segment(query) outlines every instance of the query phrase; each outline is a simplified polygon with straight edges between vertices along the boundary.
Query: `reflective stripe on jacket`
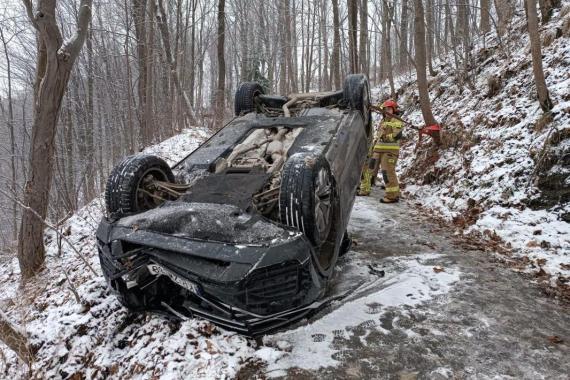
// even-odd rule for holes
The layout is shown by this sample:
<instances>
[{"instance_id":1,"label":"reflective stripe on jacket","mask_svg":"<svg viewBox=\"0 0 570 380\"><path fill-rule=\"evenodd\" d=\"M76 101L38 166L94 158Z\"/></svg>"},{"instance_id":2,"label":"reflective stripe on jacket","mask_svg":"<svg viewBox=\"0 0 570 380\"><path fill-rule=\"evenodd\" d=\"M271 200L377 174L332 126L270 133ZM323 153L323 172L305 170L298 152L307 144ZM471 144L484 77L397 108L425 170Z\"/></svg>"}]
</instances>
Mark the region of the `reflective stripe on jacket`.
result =
<instances>
[{"instance_id":1,"label":"reflective stripe on jacket","mask_svg":"<svg viewBox=\"0 0 570 380\"><path fill-rule=\"evenodd\" d=\"M403 127L403 123L399 120L395 119L384 119L381 123L379 128L377 142L374 146L374 152L391 152L398 151L400 147L399 136Z\"/></svg>"}]
</instances>

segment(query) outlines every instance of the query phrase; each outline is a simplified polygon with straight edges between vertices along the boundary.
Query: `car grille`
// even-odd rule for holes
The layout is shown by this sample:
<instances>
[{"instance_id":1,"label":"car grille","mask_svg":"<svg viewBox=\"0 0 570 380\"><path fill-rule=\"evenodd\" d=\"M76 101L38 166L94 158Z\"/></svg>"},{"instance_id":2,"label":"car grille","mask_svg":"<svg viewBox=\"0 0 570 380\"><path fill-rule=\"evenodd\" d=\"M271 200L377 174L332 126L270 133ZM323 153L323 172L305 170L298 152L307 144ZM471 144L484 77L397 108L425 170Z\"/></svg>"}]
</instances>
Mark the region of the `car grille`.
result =
<instances>
[{"instance_id":1,"label":"car grille","mask_svg":"<svg viewBox=\"0 0 570 380\"><path fill-rule=\"evenodd\" d=\"M281 301L286 300L290 302L292 297L298 294L300 287L300 278L301 268L299 262L287 262L255 270L249 277L246 286L246 304L251 307L267 305L273 301Z\"/></svg>"}]
</instances>

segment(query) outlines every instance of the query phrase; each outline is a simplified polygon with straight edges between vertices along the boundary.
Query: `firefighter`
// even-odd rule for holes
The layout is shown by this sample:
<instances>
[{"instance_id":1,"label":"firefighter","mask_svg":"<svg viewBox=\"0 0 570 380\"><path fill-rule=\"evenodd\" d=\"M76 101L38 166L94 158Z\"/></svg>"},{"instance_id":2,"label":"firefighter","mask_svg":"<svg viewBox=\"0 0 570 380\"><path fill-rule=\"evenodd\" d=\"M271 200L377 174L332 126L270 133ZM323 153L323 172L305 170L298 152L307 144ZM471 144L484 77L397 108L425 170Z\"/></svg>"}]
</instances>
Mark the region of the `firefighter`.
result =
<instances>
[{"instance_id":1,"label":"firefighter","mask_svg":"<svg viewBox=\"0 0 570 380\"><path fill-rule=\"evenodd\" d=\"M381 166L386 191L381 203L394 203L399 201L399 184L395 170L397 161L399 154L399 142L403 125L401 121L391 116L398 112L396 102L390 99L386 101L376 109L381 110L384 116L382 120L375 140L369 155L369 160L367 164L363 169L358 195L365 196L369 195L372 181L377 174Z\"/></svg>"},{"instance_id":2,"label":"firefighter","mask_svg":"<svg viewBox=\"0 0 570 380\"><path fill-rule=\"evenodd\" d=\"M397 112L397 104L394 100L390 99L382 103L383 119L381 122L376 141L373 150L373 158L376 158L380 165L385 186L385 195L381 201L383 203L394 203L399 201L400 190L396 170L396 166L399 155L401 133L403 128L403 122L393 117Z\"/></svg>"}]
</instances>

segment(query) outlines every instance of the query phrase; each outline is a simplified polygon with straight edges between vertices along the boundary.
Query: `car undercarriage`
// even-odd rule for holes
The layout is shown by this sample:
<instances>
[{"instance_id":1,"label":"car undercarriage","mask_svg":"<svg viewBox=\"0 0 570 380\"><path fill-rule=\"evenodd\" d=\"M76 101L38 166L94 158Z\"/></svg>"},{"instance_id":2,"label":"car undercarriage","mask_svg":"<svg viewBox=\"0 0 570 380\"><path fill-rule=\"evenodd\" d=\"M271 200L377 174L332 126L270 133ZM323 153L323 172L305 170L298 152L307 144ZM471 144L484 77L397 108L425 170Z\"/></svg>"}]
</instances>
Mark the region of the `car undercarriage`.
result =
<instances>
[{"instance_id":1,"label":"car undercarriage","mask_svg":"<svg viewBox=\"0 0 570 380\"><path fill-rule=\"evenodd\" d=\"M257 83L242 84L236 94L236 118L171 169L158 157L142 155L129 157L117 166L109 178L106 194L108 216L101 222L97 235L102 268L111 287L124 305L133 310L161 310L182 318L200 316L244 334L261 334L309 314L327 302L326 286L339 256L351 245L345 231L370 140L370 118L367 108L368 84L363 76L348 77L344 90L330 93L292 95L288 97L266 96ZM356 100L351 97L351 91L359 94Z\"/></svg>"}]
</instances>

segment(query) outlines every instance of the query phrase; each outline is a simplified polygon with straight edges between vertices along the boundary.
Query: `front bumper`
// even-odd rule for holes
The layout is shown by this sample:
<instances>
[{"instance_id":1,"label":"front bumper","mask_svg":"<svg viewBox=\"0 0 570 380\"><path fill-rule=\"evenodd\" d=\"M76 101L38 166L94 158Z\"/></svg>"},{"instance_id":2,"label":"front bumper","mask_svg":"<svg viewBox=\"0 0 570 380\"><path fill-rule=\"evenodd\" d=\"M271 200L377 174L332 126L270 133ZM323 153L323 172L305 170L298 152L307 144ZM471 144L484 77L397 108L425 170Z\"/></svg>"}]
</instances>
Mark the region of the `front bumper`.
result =
<instances>
[{"instance_id":1,"label":"front bumper","mask_svg":"<svg viewBox=\"0 0 570 380\"><path fill-rule=\"evenodd\" d=\"M102 220L97 233L100 262L107 281L124 305L135 310L157 310L166 311L181 318L198 316L246 335L262 334L303 317L322 306L326 301L318 301L324 294L325 282L313 265L313 249L307 239L301 234L293 234L289 240L267 245L238 245L208 241L203 241L120 226L108 220Z\"/></svg>"}]
</instances>

